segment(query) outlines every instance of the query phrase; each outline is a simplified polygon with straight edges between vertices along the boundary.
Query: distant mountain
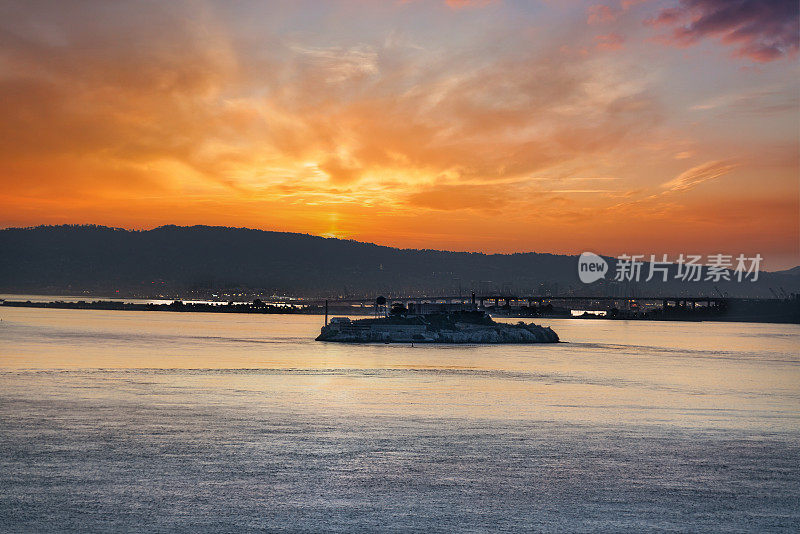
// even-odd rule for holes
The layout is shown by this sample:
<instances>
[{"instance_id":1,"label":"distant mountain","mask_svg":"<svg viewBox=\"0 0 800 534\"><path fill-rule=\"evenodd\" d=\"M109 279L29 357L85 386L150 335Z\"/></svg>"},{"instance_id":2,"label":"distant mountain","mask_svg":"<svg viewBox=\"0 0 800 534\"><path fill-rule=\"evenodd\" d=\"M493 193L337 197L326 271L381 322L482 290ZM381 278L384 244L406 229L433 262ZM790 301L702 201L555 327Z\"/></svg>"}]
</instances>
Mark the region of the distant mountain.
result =
<instances>
[{"instance_id":1,"label":"distant mountain","mask_svg":"<svg viewBox=\"0 0 800 534\"><path fill-rule=\"evenodd\" d=\"M773 274L788 275L800 275L800 266L797 266L786 270L778 271L773 272Z\"/></svg>"},{"instance_id":2,"label":"distant mountain","mask_svg":"<svg viewBox=\"0 0 800 534\"><path fill-rule=\"evenodd\" d=\"M391 248L368 243L299 234L224 227L194 226L190 227L164 226L148 231L133 231L97 226L64 225L0 230L0 292L117 294L149 296L164 295L205 295L235 292L305 296L370 296L381 293L391 296L409 295L468 295L472 290L480 294L535 294L676 295L680 294L717 295L717 290L711 282L686 283L680 282L625 284L602 280L587 286L577 278L577 257L542 253L491 254ZM723 282L715 285L721 292L736 296L771 296L770 286L792 292L800 291L800 274L792 271L780 273L762 273L760 282ZM614 259L608 258L613 273Z\"/></svg>"}]
</instances>

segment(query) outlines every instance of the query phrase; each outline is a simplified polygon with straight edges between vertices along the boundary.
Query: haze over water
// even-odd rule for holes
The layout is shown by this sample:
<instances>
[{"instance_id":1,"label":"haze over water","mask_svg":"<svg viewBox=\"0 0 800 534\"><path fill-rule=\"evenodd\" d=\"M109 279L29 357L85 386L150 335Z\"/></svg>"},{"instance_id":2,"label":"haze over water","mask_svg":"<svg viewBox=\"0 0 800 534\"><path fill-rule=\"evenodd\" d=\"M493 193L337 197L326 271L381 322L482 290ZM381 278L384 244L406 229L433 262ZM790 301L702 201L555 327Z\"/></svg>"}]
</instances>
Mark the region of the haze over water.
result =
<instances>
[{"instance_id":1,"label":"haze over water","mask_svg":"<svg viewBox=\"0 0 800 534\"><path fill-rule=\"evenodd\" d=\"M546 320L567 344L547 345L437 346L327 344L314 342L322 317L2 308L0 330L0 530L19 532L145 530L157 531L316 530L520 531L641 530L791 532L800 527L800 328L796 325Z\"/></svg>"}]
</instances>

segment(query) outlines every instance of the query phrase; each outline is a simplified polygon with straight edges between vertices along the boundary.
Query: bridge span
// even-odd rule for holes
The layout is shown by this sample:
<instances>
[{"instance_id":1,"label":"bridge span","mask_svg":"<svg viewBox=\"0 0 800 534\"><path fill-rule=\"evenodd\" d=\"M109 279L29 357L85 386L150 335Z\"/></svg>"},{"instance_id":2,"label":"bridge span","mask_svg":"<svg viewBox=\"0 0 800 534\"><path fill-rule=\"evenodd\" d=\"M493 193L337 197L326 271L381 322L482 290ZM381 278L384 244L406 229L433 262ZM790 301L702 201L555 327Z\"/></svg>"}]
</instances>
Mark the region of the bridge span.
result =
<instances>
[{"instance_id":1,"label":"bridge span","mask_svg":"<svg viewBox=\"0 0 800 534\"><path fill-rule=\"evenodd\" d=\"M699 306L716 306L735 300L743 300L726 297L696 296L611 296L607 295L595 296L559 296L537 295L518 296L510 295L493 295L450 296L386 296L386 305L390 307L393 303L400 303L406 306L410 304L424 304L475 305L478 309L509 307L513 308L539 306L550 304L554 306L560 304L564 307L591 306L605 306L612 307L616 304L626 305L635 304L657 304L665 307L672 306L694 307ZM329 306L341 306L374 307L376 298L357 297L355 298L342 298L289 300L280 303L288 304L323 305L327 302ZM748 300L777 301L777 299L743 299Z\"/></svg>"}]
</instances>

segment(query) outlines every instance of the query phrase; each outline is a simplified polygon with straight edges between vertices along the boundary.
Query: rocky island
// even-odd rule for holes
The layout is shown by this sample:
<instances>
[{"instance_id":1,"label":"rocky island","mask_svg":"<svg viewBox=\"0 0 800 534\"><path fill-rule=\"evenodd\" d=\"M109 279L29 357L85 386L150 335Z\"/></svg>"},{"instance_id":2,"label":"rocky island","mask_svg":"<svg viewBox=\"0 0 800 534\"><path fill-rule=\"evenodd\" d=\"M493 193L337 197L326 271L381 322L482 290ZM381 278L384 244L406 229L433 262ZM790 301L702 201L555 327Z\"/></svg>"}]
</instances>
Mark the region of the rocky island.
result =
<instances>
[{"instance_id":1,"label":"rocky island","mask_svg":"<svg viewBox=\"0 0 800 534\"><path fill-rule=\"evenodd\" d=\"M559 337L551 328L522 322L515 324L496 323L488 314L481 311L462 311L408 316L391 316L372 319L353 320L343 317L335 317L324 327L316 340L351 343L384 342L417 343L465 343L486 344L509 343L555 343L559 341Z\"/></svg>"}]
</instances>

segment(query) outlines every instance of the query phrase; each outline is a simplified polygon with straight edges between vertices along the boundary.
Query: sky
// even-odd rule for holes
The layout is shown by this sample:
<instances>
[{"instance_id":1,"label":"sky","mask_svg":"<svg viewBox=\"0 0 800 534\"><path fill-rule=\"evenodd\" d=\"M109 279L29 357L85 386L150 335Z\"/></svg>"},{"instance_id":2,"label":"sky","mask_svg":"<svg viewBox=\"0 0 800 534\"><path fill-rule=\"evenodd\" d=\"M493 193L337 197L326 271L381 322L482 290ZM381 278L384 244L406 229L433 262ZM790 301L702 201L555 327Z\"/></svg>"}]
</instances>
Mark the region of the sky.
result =
<instances>
[{"instance_id":1,"label":"sky","mask_svg":"<svg viewBox=\"0 0 800 534\"><path fill-rule=\"evenodd\" d=\"M568 0L204 1L0 1L0 227L87 223L141 229L167 224L236 226L349 238L392 246L476 251L629 254L762 254L770 271L800 265L800 78L798 70L798 2L794 0Z\"/></svg>"}]
</instances>

